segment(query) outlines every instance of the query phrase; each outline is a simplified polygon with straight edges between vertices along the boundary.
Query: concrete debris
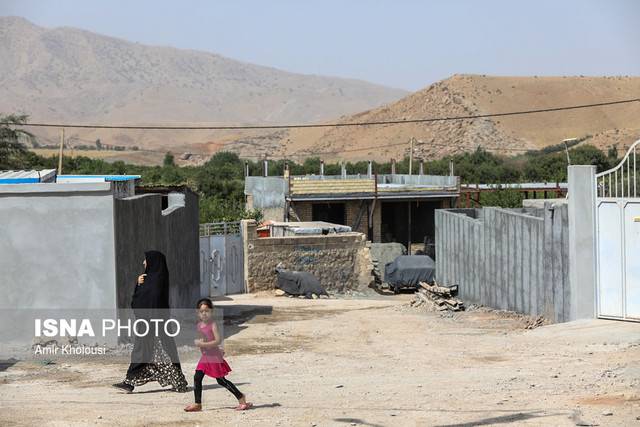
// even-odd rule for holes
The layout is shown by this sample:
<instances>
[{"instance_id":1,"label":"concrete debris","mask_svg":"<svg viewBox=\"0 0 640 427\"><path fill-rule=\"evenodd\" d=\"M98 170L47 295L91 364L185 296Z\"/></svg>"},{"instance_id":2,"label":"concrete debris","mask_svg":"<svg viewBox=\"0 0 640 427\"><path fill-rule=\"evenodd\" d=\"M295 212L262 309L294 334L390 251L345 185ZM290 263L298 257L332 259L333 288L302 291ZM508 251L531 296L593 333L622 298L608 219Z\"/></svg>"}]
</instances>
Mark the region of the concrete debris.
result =
<instances>
[{"instance_id":1,"label":"concrete debris","mask_svg":"<svg viewBox=\"0 0 640 427\"><path fill-rule=\"evenodd\" d=\"M441 286L436 283L432 285L424 282L420 282L420 287L416 294L416 298L412 303L412 307L425 307L432 311L464 311L465 307L463 302L455 297L457 294L457 286L453 286L449 287Z\"/></svg>"}]
</instances>

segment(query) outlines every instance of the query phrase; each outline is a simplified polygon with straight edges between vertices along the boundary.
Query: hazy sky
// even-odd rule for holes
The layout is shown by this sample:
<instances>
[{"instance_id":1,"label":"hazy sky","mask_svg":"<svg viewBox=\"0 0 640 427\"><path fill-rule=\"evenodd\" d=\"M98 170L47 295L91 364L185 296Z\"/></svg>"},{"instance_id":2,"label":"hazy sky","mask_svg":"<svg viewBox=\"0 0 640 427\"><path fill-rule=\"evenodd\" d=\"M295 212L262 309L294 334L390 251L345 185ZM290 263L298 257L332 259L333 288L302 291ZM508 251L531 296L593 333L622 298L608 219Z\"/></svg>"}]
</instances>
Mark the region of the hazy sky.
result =
<instances>
[{"instance_id":1,"label":"hazy sky","mask_svg":"<svg viewBox=\"0 0 640 427\"><path fill-rule=\"evenodd\" d=\"M129 0L90 1L86 0L0 0L0 15L22 16L43 27L71 26L146 44L163 45L214 52L232 58L295 72L356 78L399 88L415 90L456 73L507 75L640 75L640 0L571 0L437 1L291 0L219 1L157 0L151 1Z\"/></svg>"}]
</instances>

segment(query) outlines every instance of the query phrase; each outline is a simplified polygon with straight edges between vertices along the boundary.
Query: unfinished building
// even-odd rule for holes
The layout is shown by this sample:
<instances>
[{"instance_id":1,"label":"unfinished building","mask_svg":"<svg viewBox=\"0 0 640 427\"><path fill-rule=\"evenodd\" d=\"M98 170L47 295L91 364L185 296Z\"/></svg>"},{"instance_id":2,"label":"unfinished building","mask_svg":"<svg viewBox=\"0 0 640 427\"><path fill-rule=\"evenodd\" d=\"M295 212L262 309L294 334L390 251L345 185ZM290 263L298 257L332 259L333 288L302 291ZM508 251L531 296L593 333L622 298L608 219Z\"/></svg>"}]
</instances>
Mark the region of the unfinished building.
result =
<instances>
[{"instance_id":1,"label":"unfinished building","mask_svg":"<svg viewBox=\"0 0 640 427\"><path fill-rule=\"evenodd\" d=\"M370 241L378 243L398 242L410 247L433 241L435 235L434 214L436 209L453 207L460 193L459 178L454 176L414 175L393 174L379 175L371 173L359 175L319 175L289 176L285 173L285 177L247 177L245 181L245 191L248 209L262 209L266 219L276 221L322 221L350 226L353 231L365 234Z\"/></svg>"}]
</instances>

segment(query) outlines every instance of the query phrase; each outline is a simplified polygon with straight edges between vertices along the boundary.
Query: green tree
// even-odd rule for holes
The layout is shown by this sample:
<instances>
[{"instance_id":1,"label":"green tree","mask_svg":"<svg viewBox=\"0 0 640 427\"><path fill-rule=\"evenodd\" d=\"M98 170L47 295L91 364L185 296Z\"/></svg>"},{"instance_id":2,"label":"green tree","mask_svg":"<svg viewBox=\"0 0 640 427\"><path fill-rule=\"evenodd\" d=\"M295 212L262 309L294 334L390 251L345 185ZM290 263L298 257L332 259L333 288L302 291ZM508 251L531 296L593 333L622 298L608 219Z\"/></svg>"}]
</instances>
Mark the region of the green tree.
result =
<instances>
[{"instance_id":1,"label":"green tree","mask_svg":"<svg viewBox=\"0 0 640 427\"><path fill-rule=\"evenodd\" d=\"M174 156L171 152L167 152L164 157L163 162L163 166L168 167L175 166L175 161Z\"/></svg>"},{"instance_id":2,"label":"green tree","mask_svg":"<svg viewBox=\"0 0 640 427\"><path fill-rule=\"evenodd\" d=\"M21 141L23 139L35 140L34 135L29 132L22 129L16 128L16 125L22 125L27 123L28 115L12 115L0 116L0 170L5 169L15 169L22 168L27 154L27 150L25 146Z\"/></svg>"},{"instance_id":3,"label":"green tree","mask_svg":"<svg viewBox=\"0 0 640 427\"><path fill-rule=\"evenodd\" d=\"M612 166L617 162L619 153L618 154L618 149L617 144L612 144L608 149L607 154L607 158L611 166Z\"/></svg>"},{"instance_id":4,"label":"green tree","mask_svg":"<svg viewBox=\"0 0 640 427\"><path fill-rule=\"evenodd\" d=\"M487 192L481 193L480 202L483 206L509 208L515 208L522 207L523 194L516 189L507 188L503 188L493 192Z\"/></svg>"}]
</instances>

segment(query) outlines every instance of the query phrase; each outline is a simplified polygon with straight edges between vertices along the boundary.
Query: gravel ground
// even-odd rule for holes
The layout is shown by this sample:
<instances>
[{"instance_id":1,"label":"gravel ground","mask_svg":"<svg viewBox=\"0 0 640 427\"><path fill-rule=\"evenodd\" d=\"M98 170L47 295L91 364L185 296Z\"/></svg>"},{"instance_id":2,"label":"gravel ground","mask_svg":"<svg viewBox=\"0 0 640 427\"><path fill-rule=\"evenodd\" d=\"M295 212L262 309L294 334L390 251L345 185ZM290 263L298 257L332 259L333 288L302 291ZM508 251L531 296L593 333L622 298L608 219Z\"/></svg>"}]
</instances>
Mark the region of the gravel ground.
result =
<instances>
[{"instance_id":1,"label":"gravel ground","mask_svg":"<svg viewBox=\"0 0 640 427\"><path fill-rule=\"evenodd\" d=\"M370 426L469 426L502 425L569 426L577 425L640 426L640 324L599 320L545 326L526 331L526 319L497 312L477 310L445 316L410 307L411 295L339 299L299 300L262 294L237 296L216 302L216 306L226 307L225 350L233 371L229 376L256 406L253 410L234 412L235 399L211 379L205 379L204 410L200 413L183 413L182 408L192 400L192 393L180 394L162 390L157 384L144 385L128 396L109 386L122 378L126 369L126 357L97 359L70 358L50 364L22 361L0 370L0 425L78 426L83 425L141 425ZM183 369L190 383L198 356L192 352L182 354Z\"/></svg>"}]
</instances>

